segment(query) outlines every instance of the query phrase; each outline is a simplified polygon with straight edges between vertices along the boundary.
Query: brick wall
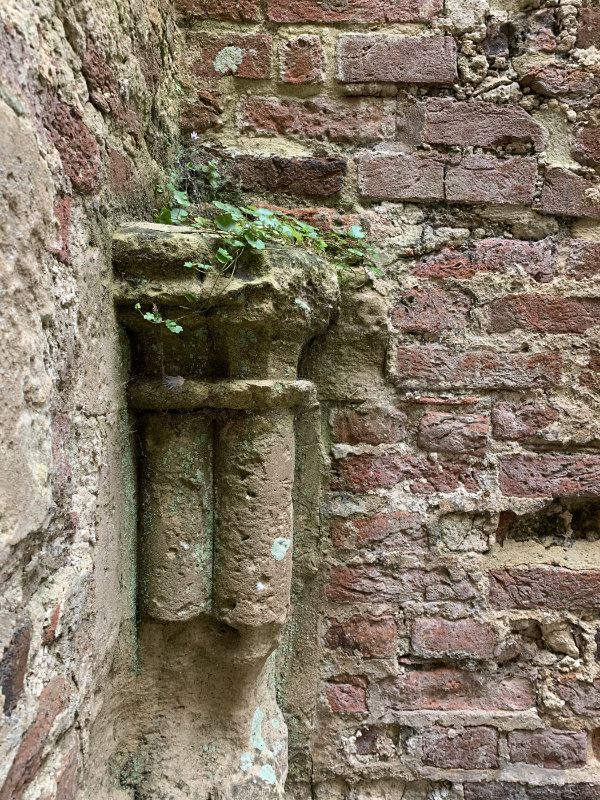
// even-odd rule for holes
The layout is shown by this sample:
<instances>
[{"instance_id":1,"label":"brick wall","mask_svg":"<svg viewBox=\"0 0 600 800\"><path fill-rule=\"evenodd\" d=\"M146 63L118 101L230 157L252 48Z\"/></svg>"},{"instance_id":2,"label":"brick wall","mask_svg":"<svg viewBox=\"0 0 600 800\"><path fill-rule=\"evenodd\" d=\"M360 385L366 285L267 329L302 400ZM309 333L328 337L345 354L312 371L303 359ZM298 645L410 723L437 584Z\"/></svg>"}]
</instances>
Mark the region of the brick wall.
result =
<instances>
[{"instance_id":1,"label":"brick wall","mask_svg":"<svg viewBox=\"0 0 600 800\"><path fill-rule=\"evenodd\" d=\"M335 3L306 0L228 3L180 0L178 9L185 38L183 131L191 151L214 153L247 197L291 208L322 227L360 222L378 250L383 279L346 276L339 323L306 354L305 374L317 382L322 405L328 470L311 599L320 619L310 654L297 644L297 657L315 661L319 684L303 708L308 724L290 715L290 796L324 799L391 797L535 800L583 800L600 796L597 774L599 591L598 497L600 493L598 398L600 219L599 150L600 15L590 2L358 1Z\"/></svg>"}]
</instances>

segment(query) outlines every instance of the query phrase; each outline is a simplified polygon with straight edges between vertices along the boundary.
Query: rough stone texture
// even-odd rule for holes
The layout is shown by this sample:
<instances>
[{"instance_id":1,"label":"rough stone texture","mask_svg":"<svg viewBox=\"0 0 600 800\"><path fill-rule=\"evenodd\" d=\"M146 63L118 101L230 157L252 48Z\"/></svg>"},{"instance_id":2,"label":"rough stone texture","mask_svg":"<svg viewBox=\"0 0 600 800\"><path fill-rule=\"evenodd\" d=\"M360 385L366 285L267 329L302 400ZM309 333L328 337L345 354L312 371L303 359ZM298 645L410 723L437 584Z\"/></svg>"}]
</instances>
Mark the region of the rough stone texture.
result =
<instances>
[{"instance_id":1,"label":"rough stone texture","mask_svg":"<svg viewBox=\"0 0 600 800\"><path fill-rule=\"evenodd\" d=\"M97 3L8 0L0 12L0 143L2 147L2 405L0 685L4 715L0 749L0 793L16 800L235 800L597 800L600 711L599 505L598 168L598 3L442 0L266 0ZM226 307L176 334L146 323L132 306L186 306L184 292L210 293L213 279L195 283L183 262L210 259L218 242L191 229L153 225L153 210L169 198L153 189L168 182L184 187L206 216L214 199L287 210L328 233L360 225L376 252L377 272L345 267L319 304L313 254L274 247L238 264ZM135 553L140 502L154 474L161 485L164 516L143 520L160 543L176 620L154 621L143 605L148 552ZM211 422L211 434L183 437L175 466L144 449L143 420L150 414L165 437L201 406ZM208 564L181 533L197 521L203 497L218 588L186 617L187 596L206 589L197 573ZM216 497L198 459L213 443ZM210 160L221 174L216 190L201 168ZM117 230L112 275L108 258L112 231Z\"/></svg>"}]
</instances>

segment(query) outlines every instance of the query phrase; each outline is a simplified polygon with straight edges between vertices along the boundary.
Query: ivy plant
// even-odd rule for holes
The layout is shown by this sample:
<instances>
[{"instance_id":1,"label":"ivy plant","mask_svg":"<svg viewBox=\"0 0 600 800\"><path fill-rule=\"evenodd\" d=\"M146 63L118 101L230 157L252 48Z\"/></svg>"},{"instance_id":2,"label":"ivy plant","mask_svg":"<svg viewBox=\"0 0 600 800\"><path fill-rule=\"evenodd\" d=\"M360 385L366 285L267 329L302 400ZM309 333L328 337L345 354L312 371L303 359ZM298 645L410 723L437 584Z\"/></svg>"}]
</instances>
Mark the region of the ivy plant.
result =
<instances>
[{"instance_id":1,"label":"ivy plant","mask_svg":"<svg viewBox=\"0 0 600 800\"><path fill-rule=\"evenodd\" d=\"M162 206L155 216L155 222L173 225L186 224L201 230L219 233L220 241L212 263L186 261L184 266L203 278L208 274L214 275L213 290L207 299L189 292L185 296L190 305L182 308L183 314L174 320L163 316L156 306L145 312L138 302L135 307L147 322L164 326L173 333L180 333L184 329L180 323L187 315L205 312L225 290L234 277L239 260L247 251L259 251L294 246L307 248L318 254L326 253L339 272L350 266L362 266L367 273L382 274L370 259L375 255L374 249L365 243L365 235L360 225L352 225L346 230L339 228L323 231L282 211L253 205L239 206L214 199L211 204L213 213L211 217L197 216L190 220L190 202L186 192L177 189L172 182L167 187L171 202ZM222 181L216 163L210 162L202 168L206 180L215 192Z\"/></svg>"}]
</instances>

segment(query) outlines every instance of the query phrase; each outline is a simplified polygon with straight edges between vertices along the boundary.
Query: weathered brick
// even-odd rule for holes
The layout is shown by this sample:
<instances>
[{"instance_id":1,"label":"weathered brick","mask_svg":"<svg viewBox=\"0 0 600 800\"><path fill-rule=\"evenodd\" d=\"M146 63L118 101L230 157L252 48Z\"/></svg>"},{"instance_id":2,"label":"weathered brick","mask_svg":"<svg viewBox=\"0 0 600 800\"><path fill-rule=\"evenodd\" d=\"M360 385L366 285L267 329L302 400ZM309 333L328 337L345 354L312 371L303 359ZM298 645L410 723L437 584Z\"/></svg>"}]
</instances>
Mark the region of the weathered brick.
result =
<instances>
[{"instance_id":1,"label":"weathered brick","mask_svg":"<svg viewBox=\"0 0 600 800\"><path fill-rule=\"evenodd\" d=\"M83 193L93 192L98 186L100 181L101 162L98 144L86 126L78 109L65 103L56 94L48 93L44 100L42 115L42 121L50 137L60 156L65 173L76 189Z\"/></svg>"},{"instance_id":2,"label":"weathered brick","mask_svg":"<svg viewBox=\"0 0 600 800\"><path fill-rule=\"evenodd\" d=\"M464 328L468 323L472 300L466 295L460 292L427 287L425 288L414 288L401 295L392 315L392 324L397 328L405 332L416 333L436 334L443 331Z\"/></svg>"},{"instance_id":3,"label":"weathered brick","mask_svg":"<svg viewBox=\"0 0 600 800\"><path fill-rule=\"evenodd\" d=\"M470 580L462 574L455 572L451 573L447 568L441 567L429 570L404 568L396 574L388 573L371 566L354 567L339 566L332 568L326 588L327 598L334 602L348 602L369 604L392 601L399 602L425 601L429 602L442 601L468 601L476 598L476 593Z\"/></svg>"},{"instance_id":4,"label":"weathered brick","mask_svg":"<svg viewBox=\"0 0 600 800\"><path fill-rule=\"evenodd\" d=\"M504 403L499 403L493 408L491 416L493 434L494 438L501 440L513 440L518 441L534 435L545 428L558 419L558 412L550 406L532 403L528 404Z\"/></svg>"},{"instance_id":5,"label":"weathered brick","mask_svg":"<svg viewBox=\"0 0 600 800\"><path fill-rule=\"evenodd\" d=\"M397 349L396 366L398 384L405 386L414 386L453 390L466 387L477 389L523 389L548 387L556 384L560 379L562 364L561 356L555 353L523 354L509 354L478 351L456 354L447 348L431 345L401 347Z\"/></svg>"},{"instance_id":6,"label":"weathered brick","mask_svg":"<svg viewBox=\"0 0 600 800\"><path fill-rule=\"evenodd\" d=\"M489 331L494 332L507 332L517 329L521 329L543 333L583 333L591 327L598 325L600 321L600 301L595 299L579 299L557 296L520 294L506 296L490 304L490 314Z\"/></svg>"},{"instance_id":7,"label":"weathered brick","mask_svg":"<svg viewBox=\"0 0 600 800\"><path fill-rule=\"evenodd\" d=\"M343 3L326 3L321 0L267 0L267 16L271 21L292 23L299 22L340 22L344 23L393 22L417 22L431 20L443 10L443 0L394 0L390 2L383 0L349 0Z\"/></svg>"},{"instance_id":8,"label":"weathered brick","mask_svg":"<svg viewBox=\"0 0 600 800\"><path fill-rule=\"evenodd\" d=\"M551 242L546 240L536 242L490 238L476 241L474 258L479 270L489 272L507 272L513 269L522 269L537 281L543 283L551 281L554 275L555 259Z\"/></svg>"},{"instance_id":9,"label":"weathered brick","mask_svg":"<svg viewBox=\"0 0 600 800\"><path fill-rule=\"evenodd\" d=\"M187 37L188 57L191 62L191 70L195 76L205 78L219 78L229 75L249 79L262 79L271 77L271 58L272 40L270 36L265 34L231 34L227 36L217 36L196 32L189 32Z\"/></svg>"},{"instance_id":10,"label":"weathered brick","mask_svg":"<svg viewBox=\"0 0 600 800\"><path fill-rule=\"evenodd\" d=\"M526 786L521 783L464 783L464 800L596 800L600 795L600 784L582 783L571 783L563 785Z\"/></svg>"},{"instance_id":11,"label":"weathered brick","mask_svg":"<svg viewBox=\"0 0 600 800\"><path fill-rule=\"evenodd\" d=\"M258 21L260 17L260 9L259 0L178 0L175 4L176 11L183 16L195 16L202 19L212 19L250 21Z\"/></svg>"},{"instance_id":12,"label":"weathered brick","mask_svg":"<svg viewBox=\"0 0 600 800\"><path fill-rule=\"evenodd\" d=\"M600 129L592 127L587 126L578 128L572 152L574 157L579 163L591 166L598 170L600 167Z\"/></svg>"},{"instance_id":13,"label":"weathered brick","mask_svg":"<svg viewBox=\"0 0 600 800\"><path fill-rule=\"evenodd\" d=\"M600 242L590 242L573 238L570 243L570 247L565 268L565 274L569 277L583 279L596 276L600 271Z\"/></svg>"},{"instance_id":14,"label":"weathered brick","mask_svg":"<svg viewBox=\"0 0 600 800\"><path fill-rule=\"evenodd\" d=\"M427 538L425 529L420 516L415 513L401 511L399 512L383 513L364 518L338 519L333 520L331 527L331 539L335 547L361 548L371 544L383 542L391 549L401 549L407 552L418 551L423 551L427 549Z\"/></svg>"},{"instance_id":15,"label":"weathered brick","mask_svg":"<svg viewBox=\"0 0 600 800\"><path fill-rule=\"evenodd\" d=\"M27 668L29 651L31 640L31 624L27 621L16 626L7 642L7 646L0 654L0 688L4 697L3 710L5 715L10 715L15 708L23 689L25 675Z\"/></svg>"},{"instance_id":16,"label":"weathered brick","mask_svg":"<svg viewBox=\"0 0 600 800\"><path fill-rule=\"evenodd\" d=\"M79 766L78 747L74 746L67 754L62 761L56 775L57 785L56 794L54 800L75 800L77 794L78 784L78 774Z\"/></svg>"},{"instance_id":17,"label":"weathered brick","mask_svg":"<svg viewBox=\"0 0 600 800\"><path fill-rule=\"evenodd\" d=\"M325 689L325 695L330 709L335 713L353 714L358 713L364 713L368 710L366 702L366 691L364 687L355 685L350 683L337 683L329 684Z\"/></svg>"},{"instance_id":18,"label":"weathered brick","mask_svg":"<svg viewBox=\"0 0 600 800\"><path fill-rule=\"evenodd\" d=\"M388 753L395 752L395 748L394 743L388 732L383 728L375 726L362 726L355 734L354 748L357 755L373 755L378 754L382 751Z\"/></svg>"},{"instance_id":19,"label":"weathered brick","mask_svg":"<svg viewBox=\"0 0 600 800\"><path fill-rule=\"evenodd\" d=\"M337 409L332 414L332 431L334 441L356 445L364 443L373 445L403 441L405 437L407 418L405 413L390 407L378 407L374 408L360 408L356 411L351 409Z\"/></svg>"},{"instance_id":20,"label":"weathered brick","mask_svg":"<svg viewBox=\"0 0 600 800\"><path fill-rule=\"evenodd\" d=\"M600 718L600 680L596 679L591 683L579 680L575 674L569 674L559 677L556 689L558 696L567 704L561 711L561 715L566 717L570 716Z\"/></svg>"},{"instance_id":21,"label":"weathered brick","mask_svg":"<svg viewBox=\"0 0 600 800\"><path fill-rule=\"evenodd\" d=\"M358 164L358 176L359 188L363 196L373 199L424 201L442 200L444 196L444 158L435 153L393 154L364 153L360 156Z\"/></svg>"},{"instance_id":22,"label":"weathered brick","mask_svg":"<svg viewBox=\"0 0 600 800\"><path fill-rule=\"evenodd\" d=\"M418 618L413 623L411 633L411 642L412 648L416 655L427 658L489 658L493 653L495 641L494 633L488 624L483 623L470 619L452 621L441 618Z\"/></svg>"},{"instance_id":23,"label":"weathered brick","mask_svg":"<svg viewBox=\"0 0 600 800\"><path fill-rule=\"evenodd\" d=\"M429 412L424 415L419 423L417 443L421 449L454 453L477 453L486 447L489 422L486 416L478 414L455 415L450 413L440 412Z\"/></svg>"},{"instance_id":24,"label":"weathered brick","mask_svg":"<svg viewBox=\"0 0 600 800\"><path fill-rule=\"evenodd\" d=\"M402 481L410 480L410 491L422 494L454 492L462 485L467 492L476 492L479 488L477 476L482 466L452 462L434 462L427 459L405 454L375 455L350 455L334 461L331 488L335 491L345 491L360 493L385 488L391 488Z\"/></svg>"},{"instance_id":25,"label":"weathered brick","mask_svg":"<svg viewBox=\"0 0 600 800\"><path fill-rule=\"evenodd\" d=\"M600 570L574 570L556 567L510 567L503 569L493 570L489 573L490 601L493 608L549 609L554 610L569 609L575 611L600 609Z\"/></svg>"},{"instance_id":26,"label":"weathered brick","mask_svg":"<svg viewBox=\"0 0 600 800\"><path fill-rule=\"evenodd\" d=\"M287 157L252 155L241 154L232 156L222 155L221 160L225 165L225 169L231 171L231 182L234 187L238 183L243 190L262 193L279 192L302 196L327 197L337 194L342 190L347 167L345 160L339 158Z\"/></svg>"},{"instance_id":27,"label":"weathered brick","mask_svg":"<svg viewBox=\"0 0 600 800\"><path fill-rule=\"evenodd\" d=\"M554 275L555 261L551 243L544 240L537 242L491 238L477 241L472 249L465 252L447 248L421 259L416 265L412 273L421 277L442 278L469 278L480 272L504 273L521 269L539 282L545 283L551 281Z\"/></svg>"},{"instance_id":28,"label":"weathered brick","mask_svg":"<svg viewBox=\"0 0 600 800\"><path fill-rule=\"evenodd\" d=\"M600 188L589 181L562 167L551 167L547 169L540 201L541 210L545 213L567 216L579 216L600 219Z\"/></svg>"},{"instance_id":29,"label":"weathered brick","mask_svg":"<svg viewBox=\"0 0 600 800\"><path fill-rule=\"evenodd\" d=\"M585 731L566 731L554 729L539 731L511 731L508 735L508 743L511 762L522 762L552 769L567 769L582 766L586 763L587 735Z\"/></svg>"},{"instance_id":30,"label":"weathered brick","mask_svg":"<svg viewBox=\"0 0 600 800\"><path fill-rule=\"evenodd\" d=\"M421 671L411 671L397 677L384 680L381 684L381 694L384 706L388 711L412 710L519 711L534 707L536 697L534 687L528 679L520 677L503 678L498 676L482 675L457 669L441 667L436 669Z\"/></svg>"},{"instance_id":31,"label":"weathered brick","mask_svg":"<svg viewBox=\"0 0 600 800\"><path fill-rule=\"evenodd\" d=\"M502 493L507 496L524 497L592 497L600 494L600 458L591 456L573 456L545 454L538 457L526 454L502 457L499 462L500 470L500 485Z\"/></svg>"},{"instance_id":32,"label":"weathered brick","mask_svg":"<svg viewBox=\"0 0 600 800\"><path fill-rule=\"evenodd\" d=\"M296 84L318 84L323 82L326 63L325 55L320 38L316 35L308 34L303 34L293 39L287 40L280 40L279 47L279 58L280 80L285 83Z\"/></svg>"},{"instance_id":33,"label":"weathered brick","mask_svg":"<svg viewBox=\"0 0 600 800\"><path fill-rule=\"evenodd\" d=\"M220 128L222 124L221 115L224 110L221 91L198 89L194 98L187 97L182 103L180 119L180 127L185 133L194 132L200 133L212 129Z\"/></svg>"},{"instance_id":34,"label":"weathered brick","mask_svg":"<svg viewBox=\"0 0 600 800\"><path fill-rule=\"evenodd\" d=\"M69 687L66 679L57 676L51 680L41 693L35 720L23 738L6 776L5 781L0 791L0 800L22 800L24 792L36 776L42 762L43 751L49 734L56 717L69 706Z\"/></svg>"},{"instance_id":35,"label":"weathered brick","mask_svg":"<svg viewBox=\"0 0 600 800\"><path fill-rule=\"evenodd\" d=\"M577 40L577 47L582 48L596 47L600 50L600 8L593 8L590 7L581 9L580 14L580 23Z\"/></svg>"},{"instance_id":36,"label":"weathered brick","mask_svg":"<svg viewBox=\"0 0 600 800\"><path fill-rule=\"evenodd\" d=\"M537 160L532 157L512 157L501 159L494 156L472 154L462 156L456 164L451 164L447 169L445 184L446 199L450 202L471 202L513 204L530 204L533 199L537 175Z\"/></svg>"},{"instance_id":37,"label":"weathered brick","mask_svg":"<svg viewBox=\"0 0 600 800\"><path fill-rule=\"evenodd\" d=\"M71 198L67 195L60 195L55 198L53 209L54 217L58 224L57 238L48 248L63 264L70 264L72 259L70 247L71 227Z\"/></svg>"},{"instance_id":38,"label":"weathered brick","mask_svg":"<svg viewBox=\"0 0 600 800\"><path fill-rule=\"evenodd\" d=\"M525 110L515 106L494 104L479 101L471 102L456 101L450 98L430 98L425 101L425 126L423 132L423 141L433 144L468 146L476 146L488 148L496 148L512 143L533 145L534 149L540 151L544 149L547 141L547 133Z\"/></svg>"},{"instance_id":39,"label":"weathered brick","mask_svg":"<svg viewBox=\"0 0 600 800\"><path fill-rule=\"evenodd\" d=\"M532 91L547 97L551 97L576 104L581 101L586 102L598 92L600 87L600 77L593 72L584 68L558 62L547 64L533 64L520 78L521 85L529 87Z\"/></svg>"},{"instance_id":40,"label":"weathered brick","mask_svg":"<svg viewBox=\"0 0 600 800\"><path fill-rule=\"evenodd\" d=\"M392 137L395 129L395 102L353 98L338 99L318 98L307 100L300 100L293 98L251 97L241 101L237 116L239 129L244 133L250 132L262 135L282 135L303 139L314 139L342 143L368 143Z\"/></svg>"},{"instance_id":41,"label":"weathered brick","mask_svg":"<svg viewBox=\"0 0 600 800\"><path fill-rule=\"evenodd\" d=\"M434 726L424 731L422 739L423 760L425 764L447 769L493 769L498 767L498 731L488 727L472 727L460 732L447 728Z\"/></svg>"},{"instance_id":42,"label":"weathered brick","mask_svg":"<svg viewBox=\"0 0 600 800\"><path fill-rule=\"evenodd\" d=\"M397 629L393 617L383 617L361 616L355 615L346 622L340 623L333 621L325 637L326 646L333 649L341 649L349 653L357 652L365 658L382 658L394 656L397 648L396 640L397 636Z\"/></svg>"},{"instance_id":43,"label":"weathered brick","mask_svg":"<svg viewBox=\"0 0 600 800\"><path fill-rule=\"evenodd\" d=\"M436 36L426 37L368 34L370 35L342 35L338 40L337 51L338 78L341 82L350 83L380 82L440 86L450 85L457 79L457 52L455 40L449 36Z\"/></svg>"}]
</instances>

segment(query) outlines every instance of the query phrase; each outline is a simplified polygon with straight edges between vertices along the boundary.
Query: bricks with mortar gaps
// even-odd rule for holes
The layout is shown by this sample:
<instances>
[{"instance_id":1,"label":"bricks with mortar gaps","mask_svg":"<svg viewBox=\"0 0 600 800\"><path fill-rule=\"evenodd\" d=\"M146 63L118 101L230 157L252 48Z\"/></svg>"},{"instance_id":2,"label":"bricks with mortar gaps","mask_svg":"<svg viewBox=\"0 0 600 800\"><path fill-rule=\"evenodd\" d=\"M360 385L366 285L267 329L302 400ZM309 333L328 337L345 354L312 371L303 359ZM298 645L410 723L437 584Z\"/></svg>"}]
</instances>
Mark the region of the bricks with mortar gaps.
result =
<instances>
[{"instance_id":1,"label":"bricks with mortar gaps","mask_svg":"<svg viewBox=\"0 0 600 800\"><path fill-rule=\"evenodd\" d=\"M379 251L383 278L344 284L342 316L317 351L323 365L312 376L320 389L331 459L321 567L326 583L318 650L322 677L312 778L324 798L334 776L350 785L419 776L468 800L583 800L600 796L592 744L600 721L600 678L596 640L600 614L596 500L600 495L598 401L600 298L597 281L600 261L600 122L595 99L600 92L600 15L590 2L556 2L498 12L480 0L415 2L278 0L215 3L210 0L179 0L187 72L184 130L198 118L196 147L214 146L247 197L290 209L323 228L360 222ZM566 545L550 529L523 542L499 526L500 511L535 515L555 503L586 509L592 525Z\"/></svg>"}]
</instances>

